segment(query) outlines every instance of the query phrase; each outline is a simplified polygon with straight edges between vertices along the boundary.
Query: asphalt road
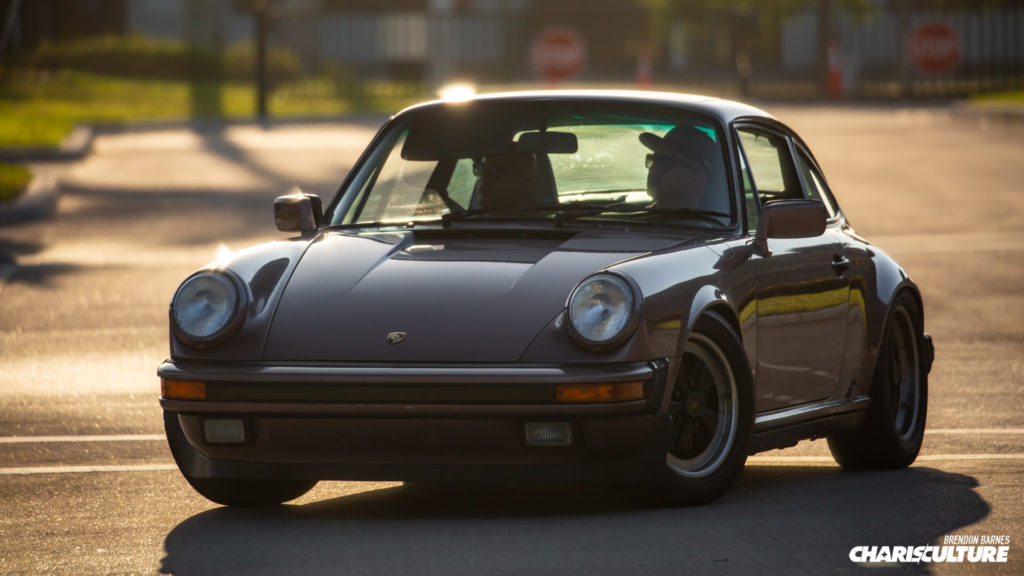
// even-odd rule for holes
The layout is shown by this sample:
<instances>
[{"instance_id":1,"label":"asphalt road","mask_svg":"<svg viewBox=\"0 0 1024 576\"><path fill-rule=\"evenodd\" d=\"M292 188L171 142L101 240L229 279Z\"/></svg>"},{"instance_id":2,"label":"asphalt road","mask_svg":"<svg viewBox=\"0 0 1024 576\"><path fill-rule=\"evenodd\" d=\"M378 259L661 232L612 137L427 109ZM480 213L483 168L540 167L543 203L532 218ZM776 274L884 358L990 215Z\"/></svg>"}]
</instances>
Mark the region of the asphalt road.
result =
<instances>
[{"instance_id":1,"label":"asphalt road","mask_svg":"<svg viewBox=\"0 0 1024 576\"><path fill-rule=\"evenodd\" d=\"M102 136L87 160L57 168L64 186L56 219L0 228L0 574L517 574L849 573L1024 574L1024 268L1024 126L957 117L944 108L765 107L800 132L818 157L853 226L898 258L924 290L926 329L934 335L938 354L932 374L928 430L921 458L907 471L843 474L820 441L752 457L737 486L718 502L704 508L671 510L637 508L601 486L438 487L372 483L324 483L291 505L257 512L216 507L193 492L175 470L162 438L156 367L167 355L167 304L178 282L219 253L281 236L273 228L271 199L296 184L328 198L375 129L373 123L208 129L169 129ZM929 563L864 567L848 559L853 546L941 546L948 536L1009 536L1008 563Z\"/></svg>"}]
</instances>

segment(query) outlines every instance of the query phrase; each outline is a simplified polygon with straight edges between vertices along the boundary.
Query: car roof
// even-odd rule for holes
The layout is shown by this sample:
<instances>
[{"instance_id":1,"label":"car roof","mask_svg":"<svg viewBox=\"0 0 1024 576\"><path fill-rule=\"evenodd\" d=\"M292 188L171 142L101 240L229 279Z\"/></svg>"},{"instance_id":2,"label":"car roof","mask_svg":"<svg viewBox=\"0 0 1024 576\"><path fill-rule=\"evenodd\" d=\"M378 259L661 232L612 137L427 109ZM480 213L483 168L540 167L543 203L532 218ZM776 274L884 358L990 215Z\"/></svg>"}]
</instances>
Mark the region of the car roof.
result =
<instances>
[{"instance_id":1,"label":"car roof","mask_svg":"<svg viewBox=\"0 0 1024 576\"><path fill-rule=\"evenodd\" d=\"M477 103L528 103L532 102L595 103L622 104L644 106L666 106L696 112L715 117L725 124L742 117L755 117L775 120L772 115L754 106L715 97L687 94L631 90L539 90L535 91L518 91L482 94L469 98L457 100L437 100L420 103L405 109L395 116L400 116L410 112L439 107Z\"/></svg>"}]
</instances>

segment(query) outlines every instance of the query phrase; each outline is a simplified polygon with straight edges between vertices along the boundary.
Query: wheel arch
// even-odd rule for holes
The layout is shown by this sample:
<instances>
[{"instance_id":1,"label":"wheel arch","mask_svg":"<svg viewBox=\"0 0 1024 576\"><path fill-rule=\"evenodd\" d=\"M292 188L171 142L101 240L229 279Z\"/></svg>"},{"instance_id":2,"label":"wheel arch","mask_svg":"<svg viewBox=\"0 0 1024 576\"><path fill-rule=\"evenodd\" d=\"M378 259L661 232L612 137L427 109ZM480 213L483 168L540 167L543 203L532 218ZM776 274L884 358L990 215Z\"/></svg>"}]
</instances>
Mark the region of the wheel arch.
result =
<instances>
[{"instance_id":1,"label":"wheel arch","mask_svg":"<svg viewBox=\"0 0 1024 576\"><path fill-rule=\"evenodd\" d=\"M740 343L743 344L743 335L738 313L726 298L722 290L714 286L706 285L697 291L694 296L687 320L686 327L681 333L677 346L677 355L681 355L687 339L701 317L709 312L714 312L725 320L740 339Z\"/></svg>"},{"instance_id":2,"label":"wheel arch","mask_svg":"<svg viewBox=\"0 0 1024 576\"><path fill-rule=\"evenodd\" d=\"M922 330L924 326L924 316L923 299L917 286L907 278L893 290L886 301L880 320L870 334L870 339L872 355L872 360L869 373L873 374L877 363L882 340L892 318L893 307L902 294L908 294L916 304L920 318Z\"/></svg>"},{"instance_id":3,"label":"wheel arch","mask_svg":"<svg viewBox=\"0 0 1024 576\"><path fill-rule=\"evenodd\" d=\"M723 396L720 390L715 406L721 407L721 399L727 397L732 399L724 413L729 414L728 420L716 420L716 431L711 434L708 446L700 449L700 455L674 453L674 441L670 439L665 472L659 485L652 488L675 505L704 504L718 497L733 483L744 465L752 439L754 416L754 395L752 374L743 372L749 369L749 360L743 345L738 314L723 292L712 286L703 286L697 293L691 304L686 326L681 338L679 351L678 372L673 375L674 383L667 387L663 406L669 418L696 418L696 413L685 416L686 407L674 416L670 408L673 391L682 385L682 363L687 343L695 341L712 355L711 363L725 365L725 370L718 373L730 383L731 392ZM698 396L691 395L688 400L678 400L684 404L693 402ZM699 395L698 389L691 386L690 393ZM702 334L701 339L694 339L693 334ZM694 462L698 464L693 468L687 467ZM720 428L725 436L718 436Z\"/></svg>"}]
</instances>

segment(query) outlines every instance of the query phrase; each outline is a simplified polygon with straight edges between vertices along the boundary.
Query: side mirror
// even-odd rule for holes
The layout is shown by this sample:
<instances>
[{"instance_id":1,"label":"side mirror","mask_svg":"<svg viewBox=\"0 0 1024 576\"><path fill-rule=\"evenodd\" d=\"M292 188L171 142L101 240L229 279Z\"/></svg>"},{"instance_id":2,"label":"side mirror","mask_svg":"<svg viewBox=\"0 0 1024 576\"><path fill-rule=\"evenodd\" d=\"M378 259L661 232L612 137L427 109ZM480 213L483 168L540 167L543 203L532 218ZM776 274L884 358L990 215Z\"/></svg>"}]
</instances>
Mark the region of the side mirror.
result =
<instances>
[{"instance_id":1,"label":"side mirror","mask_svg":"<svg viewBox=\"0 0 1024 576\"><path fill-rule=\"evenodd\" d=\"M293 193L276 198L274 202L274 210L275 222L278 230L286 232L300 232L304 234L315 232L320 224L323 212L321 199L317 195L303 193L297 189Z\"/></svg>"},{"instance_id":2,"label":"side mirror","mask_svg":"<svg viewBox=\"0 0 1024 576\"><path fill-rule=\"evenodd\" d=\"M827 211L823 203L809 200L786 200L767 205L762 212L760 225L755 235L755 245L763 256L767 257L772 255L767 242L769 238L791 239L796 238L809 238L819 236L824 233L828 217Z\"/></svg>"}]
</instances>

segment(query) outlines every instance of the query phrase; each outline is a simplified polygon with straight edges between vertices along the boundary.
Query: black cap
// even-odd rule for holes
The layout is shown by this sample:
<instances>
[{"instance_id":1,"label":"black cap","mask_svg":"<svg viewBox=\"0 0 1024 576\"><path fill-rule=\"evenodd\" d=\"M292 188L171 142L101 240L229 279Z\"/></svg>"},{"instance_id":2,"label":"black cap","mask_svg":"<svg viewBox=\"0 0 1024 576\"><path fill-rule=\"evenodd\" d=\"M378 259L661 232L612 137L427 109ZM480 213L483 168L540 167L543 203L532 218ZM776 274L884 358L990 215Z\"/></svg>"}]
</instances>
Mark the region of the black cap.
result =
<instances>
[{"instance_id":1,"label":"black cap","mask_svg":"<svg viewBox=\"0 0 1024 576\"><path fill-rule=\"evenodd\" d=\"M677 126L661 137L647 132L640 134L639 139L642 144L656 153L673 152L696 162L710 174L715 166L720 164L721 153L717 144L704 132L692 126Z\"/></svg>"}]
</instances>

